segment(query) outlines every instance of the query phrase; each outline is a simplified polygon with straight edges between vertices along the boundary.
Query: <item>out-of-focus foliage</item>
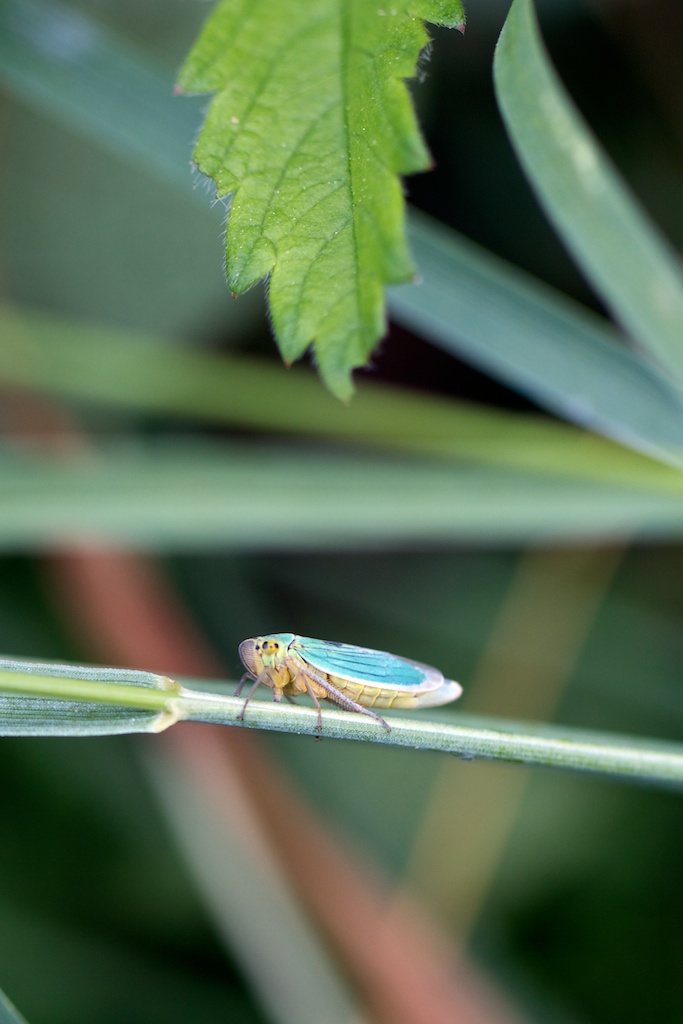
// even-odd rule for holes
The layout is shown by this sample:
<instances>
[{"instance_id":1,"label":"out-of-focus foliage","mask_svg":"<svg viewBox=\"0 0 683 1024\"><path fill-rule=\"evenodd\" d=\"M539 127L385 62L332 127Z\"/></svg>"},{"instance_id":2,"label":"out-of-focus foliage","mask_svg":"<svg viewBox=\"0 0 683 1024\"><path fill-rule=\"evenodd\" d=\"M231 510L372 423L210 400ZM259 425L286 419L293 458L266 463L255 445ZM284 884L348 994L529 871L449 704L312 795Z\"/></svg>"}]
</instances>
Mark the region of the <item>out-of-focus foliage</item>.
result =
<instances>
[{"instance_id":1,"label":"out-of-focus foliage","mask_svg":"<svg viewBox=\"0 0 683 1024\"><path fill-rule=\"evenodd\" d=\"M363 843L396 882L407 876L439 910L452 935L469 937L469 950L532 1021L618 1024L635 1019L678 1020L681 1012L681 797L549 772L523 776L521 769L448 763L433 755L283 736L269 740L325 821ZM191 553L177 549L165 560L169 573L224 662L226 677L239 671L235 645L246 636L279 628L391 650L433 664L465 684L465 711L542 718L598 730L678 738L683 726L680 693L683 556L679 544L523 554L511 539L494 547L435 536L388 550L378 539L321 554L302 537L296 550L283 551L264 459L264 497L253 505L254 522L264 508L273 519L269 539ZM184 344L259 354L279 376L259 289L232 303L221 272L222 209L193 198L189 162L201 104L170 96L174 76L200 26L205 6L152 0L101 0L93 29L93 5L4 1L0 18L34 18L10 47L6 20L0 40L4 83L1 206L3 300L14 305L57 318L176 337ZM138 762L158 740L109 739L7 739L0 744L2 835L0 846L0 985L32 1024L265 1020L238 965L222 950ZM407 183L411 200L428 213L599 313L600 301L566 255L523 179L495 107L491 83L491 57L508 5L476 0L464 40L442 32L416 99L437 167ZM563 80L617 166L677 249L683 238L683 80L680 27L676 5L661 0L600 8L553 1L540 9L544 37ZM507 377L519 394L430 345L435 307L425 302L422 317L404 315L373 361L372 378L541 417L533 402L551 404L517 362ZM51 589L49 568L27 544L0 563L0 651L16 656L84 661L89 655L66 633L63 596ZM167 407L121 409L94 401L71 405L70 415L99 441L137 442L188 430L188 420ZM16 389L5 391L1 424L19 460L28 435L45 437L36 397ZM270 376L266 394L278 420L261 428L276 434L282 460L293 458L277 379ZM211 428L198 417L190 426L231 451L248 428ZM324 463L331 453L324 406L307 443ZM132 131L154 109L156 163ZM580 419L584 407L571 388L552 408ZM256 381L240 395L245 407L263 404L264 384ZM158 83L176 115L166 123L156 103ZM94 58L117 31L116 61ZM622 399L604 383L611 417ZM658 445L675 445L675 436L661 430ZM121 86L111 94L105 86L119 73ZM661 403L675 417L676 395Z\"/></svg>"}]
</instances>

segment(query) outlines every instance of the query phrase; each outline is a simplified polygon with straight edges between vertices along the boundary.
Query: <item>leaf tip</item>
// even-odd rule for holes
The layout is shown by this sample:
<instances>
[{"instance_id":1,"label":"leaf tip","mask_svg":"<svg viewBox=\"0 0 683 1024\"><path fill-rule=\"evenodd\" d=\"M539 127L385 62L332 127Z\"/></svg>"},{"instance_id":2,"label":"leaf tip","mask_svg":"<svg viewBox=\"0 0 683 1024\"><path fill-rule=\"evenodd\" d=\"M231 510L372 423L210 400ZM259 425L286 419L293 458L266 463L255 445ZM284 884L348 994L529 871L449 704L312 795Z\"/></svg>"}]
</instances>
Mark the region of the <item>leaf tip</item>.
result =
<instances>
[{"instance_id":1,"label":"leaf tip","mask_svg":"<svg viewBox=\"0 0 683 1024\"><path fill-rule=\"evenodd\" d=\"M319 370L324 383L333 396L345 405L349 406L355 393L355 390L350 369L341 371L326 372L323 368L319 366Z\"/></svg>"}]
</instances>

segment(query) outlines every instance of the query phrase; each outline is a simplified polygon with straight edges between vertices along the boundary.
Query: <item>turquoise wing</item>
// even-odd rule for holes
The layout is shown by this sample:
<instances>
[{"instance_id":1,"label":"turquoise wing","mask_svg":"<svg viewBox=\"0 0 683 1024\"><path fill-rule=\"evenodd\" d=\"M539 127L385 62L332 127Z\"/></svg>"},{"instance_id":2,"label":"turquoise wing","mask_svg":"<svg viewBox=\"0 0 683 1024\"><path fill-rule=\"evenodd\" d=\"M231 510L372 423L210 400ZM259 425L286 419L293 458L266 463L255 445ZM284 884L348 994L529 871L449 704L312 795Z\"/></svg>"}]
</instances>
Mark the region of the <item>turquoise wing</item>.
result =
<instances>
[{"instance_id":1,"label":"turquoise wing","mask_svg":"<svg viewBox=\"0 0 683 1024\"><path fill-rule=\"evenodd\" d=\"M389 653L342 643L298 636L290 646L307 663L314 669L361 684L367 684L419 694L438 689L444 685L444 675L436 669Z\"/></svg>"}]
</instances>

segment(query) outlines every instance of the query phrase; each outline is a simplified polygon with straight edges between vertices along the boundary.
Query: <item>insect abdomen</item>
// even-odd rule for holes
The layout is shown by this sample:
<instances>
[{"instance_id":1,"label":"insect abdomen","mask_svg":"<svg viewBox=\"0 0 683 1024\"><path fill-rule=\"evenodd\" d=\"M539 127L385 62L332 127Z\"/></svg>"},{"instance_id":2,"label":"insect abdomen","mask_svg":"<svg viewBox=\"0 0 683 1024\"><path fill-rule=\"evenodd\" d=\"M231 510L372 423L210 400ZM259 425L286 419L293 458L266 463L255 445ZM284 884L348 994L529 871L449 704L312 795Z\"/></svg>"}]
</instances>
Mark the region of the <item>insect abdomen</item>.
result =
<instances>
[{"instance_id":1,"label":"insect abdomen","mask_svg":"<svg viewBox=\"0 0 683 1024\"><path fill-rule=\"evenodd\" d=\"M409 692L404 693L395 689L378 687L358 682L328 674L331 683L339 690L364 707L373 708L409 708L416 705L416 694Z\"/></svg>"}]
</instances>

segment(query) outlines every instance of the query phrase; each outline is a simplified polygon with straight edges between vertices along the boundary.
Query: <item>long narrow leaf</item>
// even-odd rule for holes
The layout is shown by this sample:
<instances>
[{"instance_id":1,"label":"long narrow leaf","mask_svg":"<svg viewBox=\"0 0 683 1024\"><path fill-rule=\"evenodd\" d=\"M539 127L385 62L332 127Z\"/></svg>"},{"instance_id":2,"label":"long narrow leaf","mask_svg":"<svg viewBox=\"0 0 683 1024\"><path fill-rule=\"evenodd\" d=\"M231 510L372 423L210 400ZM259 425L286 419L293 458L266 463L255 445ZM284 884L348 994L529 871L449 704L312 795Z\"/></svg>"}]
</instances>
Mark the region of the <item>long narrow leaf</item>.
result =
<instances>
[{"instance_id":1,"label":"long narrow leaf","mask_svg":"<svg viewBox=\"0 0 683 1024\"><path fill-rule=\"evenodd\" d=\"M27 1024L26 1020L17 1010L2 992L0 992L0 1024Z\"/></svg>"},{"instance_id":2,"label":"long narrow leaf","mask_svg":"<svg viewBox=\"0 0 683 1024\"><path fill-rule=\"evenodd\" d=\"M210 547L288 549L388 548L463 541L544 543L577 539L671 538L683 535L683 501L680 474L661 468L661 487L614 485L553 473L527 473L429 461L376 458L248 446L224 450L211 446L191 445L180 451L159 446L139 450L110 448L100 459L19 460L15 457L0 461L0 550L21 550L84 542L119 544L146 549L185 550ZM472 451L479 453L483 445L475 440Z\"/></svg>"},{"instance_id":3,"label":"long narrow leaf","mask_svg":"<svg viewBox=\"0 0 683 1024\"><path fill-rule=\"evenodd\" d=\"M677 256L640 209L565 92L550 63L542 45L531 0L514 0L496 50L494 73L499 104L518 156L543 206L565 242L619 322L668 371L679 388L683 387L683 273Z\"/></svg>"},{"instance_id":4,"label":"long narrow leaf","mask_svg":"<svg viewBox=\"0 0 683 1024\"><path fill-rule=\"evenodd\" d=\"M117 158L123 157L190 196L194 195L189 171L190 143L196 134L201 105L197 100L173 101L171 75L166 77L127 41L118 38L113 32L58 0L47 3L42 0L4 0L0 5L0 75L5 85L21 99L105 148Z\"/></svg>"},{"instance_id":5,"label":"long narrow leaf","mask_svg":"<svg viewBox=\"0 0 683 1024\"><path fill-rule=\"evenodd\" d=\"M337 966L293 892L291 884L243 790L232 776L233 764L226 749L201 743L201 737L196 737L209 763L196 764L197 757L175 750L176 757L147 758L145 764L176 843L216 929L245 974L269 1024L369 1024ZM208 773L218 776L218 787L206 786Z\"/></svg>"},{"instance_id":6,"label":"long narrow leaf","mask_svg":"<svg viewBox=\"0 0 683 1024\"><path fill-rule=\"evenodd\" d=\"M516 415L398 389L364 383L350 409L342 408L321 390L309 373L293 371L283 376L279 369L261 360L233 356L229 358L185 349L181 346L129 332L87 326L37 314L18 315L0 308L0 323L6 344L0 347L0 380L6 383L71 398L149 412L162 412L207 421L353 442L450 459L463 459L493 465L657 489L680 494L683 480L678 473L599 438L535 416Z\"/></svg>"},{"instance_id":7,"label":"long narrow leaf","mask_svg":"<svg viewBox=\"0 0 683 1024\"><path fill-rule=\"evenodd\" d=\"M178 685L166 677L130 670L0 659L0 735L32 735L67 736L104 735L137 732L157 732L171 725L177 718L172 699L181 690Z\"/></svg>"},{"instance_id":8,"label":"long narrow leaf","mask_svg":"<svg viewBox=\"0 0 683 1024\"><path fill-rule=\"evenodd\" d=\"M680 464L683 459L683 401L678 393L636 353L601 318L415 210L410 217L410 238L421 275L420 284L389 289L389 307L396 321L429 338L435 344L473 364L566 419L668 461Z\"/></svg>"},{"instance_id":9,"label":"long narrow leaf","mask_svg":"<svg viewBox=\"0 0 683 1024\"><path fill-rule=\"evenodd\" d=\"M597 772L659 784L683 786L683 745L647 739L588 732L576 729L457 714L451 718L452 724L444 724L445 711L440 712L438 721L390 716L390 733L364 715L338 711L326 711L323 720L324 735L331 738L361 740L451 753L468 760L479 757ZM35 663L28 672L23 664L4 661L0 666L0 693L7 693L3 717L11 722L11 704L19 697L38 700L47 695L51 702L63 698L68 705L70 720L60 734L60 723L54 720L52 704L40 707L24 733L14 722L11 735L37 735L42 720L43 732L50 735L73 735L81 707L86 732L90 714L98 714L98 706L138 709L142 702L173 709L165 725L179 719L208 723L269 729L313 736L317 735L317 711L312 708L279 705L263 701L252 701L242 721L245 700L200 689L196 682L191 688L173 685L170 691L149 683L131 681L144 679L149 674ZM132 724L125 731L117 721L111 732L145 731ZM118 672L124 685L113 680Z\"/></svg>"}]
</instances>

